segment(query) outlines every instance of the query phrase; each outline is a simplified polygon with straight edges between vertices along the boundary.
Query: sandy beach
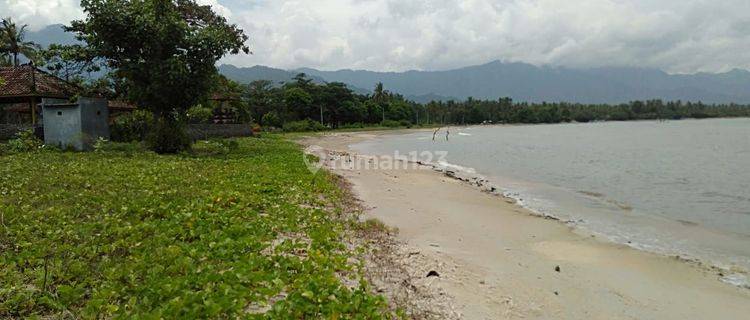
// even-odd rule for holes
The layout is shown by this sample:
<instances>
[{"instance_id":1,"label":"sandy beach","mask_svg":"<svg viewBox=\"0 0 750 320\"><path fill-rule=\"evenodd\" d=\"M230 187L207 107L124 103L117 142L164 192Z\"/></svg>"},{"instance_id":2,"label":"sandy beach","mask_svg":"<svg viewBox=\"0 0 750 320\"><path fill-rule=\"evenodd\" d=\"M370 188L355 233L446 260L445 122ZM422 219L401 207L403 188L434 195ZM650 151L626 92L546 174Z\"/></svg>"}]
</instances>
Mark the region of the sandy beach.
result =
<instances>
[{"instance_id":1,"label":"sandy beach","mask_svg":"<svg viewBox=\"0 0 750 320\"><path fill-rule=\"evenodd\" d=\"M366 208L365 218L375 218L398 230L397 239L411 250L425 256L431 265L418 267L435 271L428 284L449 297L459 318L468 319L742 319L750 315L750 290L732 286L720 281L718 271L672 257L665 257L606 242L573 229L561 222L542 218L502 197L482 191L477 187L428 168L373 170L336 168L334 172L346 178ZM364 133L336 133L302 139L303 144L320 146L332 154L360 157L349 150L349 145L385 134L398 134L393 132Z\"/></svg>"}]
</instances>

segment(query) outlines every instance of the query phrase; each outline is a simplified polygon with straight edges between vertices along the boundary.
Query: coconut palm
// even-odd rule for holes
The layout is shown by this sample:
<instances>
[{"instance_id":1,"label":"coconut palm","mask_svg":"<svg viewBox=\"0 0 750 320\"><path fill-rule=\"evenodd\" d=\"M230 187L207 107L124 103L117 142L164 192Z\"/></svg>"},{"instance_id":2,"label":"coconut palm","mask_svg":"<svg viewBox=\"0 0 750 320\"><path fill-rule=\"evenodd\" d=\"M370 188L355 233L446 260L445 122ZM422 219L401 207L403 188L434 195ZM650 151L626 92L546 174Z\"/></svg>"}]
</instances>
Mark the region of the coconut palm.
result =
<instances>
[{"instance_id":1,"label":"coconut palm","mask_svg":"<svg viewBox=\"0 0 750 320\"><path fill-rule=\"evenodd\" d=\"M26 29L27 25L23 25L19 27L13 22L11 18L4 18L0 24L0 61L9 59L8 57L12 58L11 63L17 67L19 64L19 55L23 55L30 60L33 60L40 49L39 45L30 41L25 41Z\"/></svg>"}]
</instances>

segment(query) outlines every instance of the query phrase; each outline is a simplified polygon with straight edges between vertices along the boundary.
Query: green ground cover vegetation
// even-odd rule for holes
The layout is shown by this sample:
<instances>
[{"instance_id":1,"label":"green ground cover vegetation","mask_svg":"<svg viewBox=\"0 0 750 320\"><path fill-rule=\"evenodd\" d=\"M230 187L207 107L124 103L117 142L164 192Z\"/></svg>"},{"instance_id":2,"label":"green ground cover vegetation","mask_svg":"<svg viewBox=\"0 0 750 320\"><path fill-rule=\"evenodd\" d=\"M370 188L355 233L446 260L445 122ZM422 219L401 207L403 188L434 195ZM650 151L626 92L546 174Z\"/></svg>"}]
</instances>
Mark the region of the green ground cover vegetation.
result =
<instances>
[{"instance_id":1,"label":"green ground cover vegetation","mask_svg":"<svg viewBox=\"0 0 750 320\"><path fill-rule=\"evenodd\" d=\"M304 164L302 153L297 145L279 136L264 135L258 138L205 141L193 145L191 152L174 155L158 155L137 144L97 143L95 152L82 153L51 150L34 145L24 150L5 147L0 161L0 318L47 317L72 318L180 318L272 318L277 319L328 318L386 318L392 316L384 298L372 294L361 275L361 261L355 258L357 251L346 244L345 235L354 222L341 205L344 195L332 175L324 172L310 173Z\"/></svg>"}]
</instances>

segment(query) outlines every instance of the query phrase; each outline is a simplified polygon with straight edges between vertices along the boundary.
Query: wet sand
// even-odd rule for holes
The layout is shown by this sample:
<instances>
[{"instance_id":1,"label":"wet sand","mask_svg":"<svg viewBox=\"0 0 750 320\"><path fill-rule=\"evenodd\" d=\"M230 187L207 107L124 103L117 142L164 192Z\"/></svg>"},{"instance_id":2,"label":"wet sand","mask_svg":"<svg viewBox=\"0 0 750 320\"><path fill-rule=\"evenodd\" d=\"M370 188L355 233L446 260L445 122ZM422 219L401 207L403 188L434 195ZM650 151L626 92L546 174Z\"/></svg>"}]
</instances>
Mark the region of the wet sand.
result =
<instances>
[{"instance_id":1,"label":"wet sand","mask_svg":"<svg viewBox=\"0 0 750 320\"><path fill-rule=\"evenodd\" d=\"M350 181L356 194L367 208L366 218L376 218L399 230L398 237L404 244L439 263L432 266L439 275L430 283L450 296L462 318L473 319L743 319L750 315L750 290L732 286L720 281L717 271L677 259L638 251L628 247L605 242L575 230L561 222L542 218L502 197L484 192L468 183L424 167L407 169L373 170L336 168L332 170ZM303 144L320 146L336 155L352 158L368 156L353 154L348 145L393 132L367 133L331 133L304 139Z\"/></svg>"}]
</instances>

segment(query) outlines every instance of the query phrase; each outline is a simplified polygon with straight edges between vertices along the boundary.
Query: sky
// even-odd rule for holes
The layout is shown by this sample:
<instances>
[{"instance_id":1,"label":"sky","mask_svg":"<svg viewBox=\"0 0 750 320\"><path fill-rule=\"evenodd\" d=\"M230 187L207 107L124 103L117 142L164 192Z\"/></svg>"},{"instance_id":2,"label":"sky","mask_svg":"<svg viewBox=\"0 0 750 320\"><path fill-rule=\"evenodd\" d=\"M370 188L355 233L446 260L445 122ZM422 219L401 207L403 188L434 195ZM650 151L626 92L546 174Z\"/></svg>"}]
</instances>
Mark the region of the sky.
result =
<instances>
[{"instance_id":1,"label":"sky","mask_svg":"<svg viewBox=\"0 0 750 320\"><path fill-rule=\"evenodd\" d=\"M442 70L485 63L496 60L568 67L630 66L662 69L671 73L722 72L737 68L750 70L750 0L361 0L196 0L201 3L212 5L213 9L244 29L254 54L225 57L222 62L243 66L263 65L286 69L309 67L326 70L361 69L381 71ZM83 16L78 0L0 0L0 15L9 16L38 30L49 24L64 23Z\"/></svg>"}]
</instances>

